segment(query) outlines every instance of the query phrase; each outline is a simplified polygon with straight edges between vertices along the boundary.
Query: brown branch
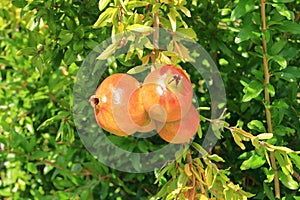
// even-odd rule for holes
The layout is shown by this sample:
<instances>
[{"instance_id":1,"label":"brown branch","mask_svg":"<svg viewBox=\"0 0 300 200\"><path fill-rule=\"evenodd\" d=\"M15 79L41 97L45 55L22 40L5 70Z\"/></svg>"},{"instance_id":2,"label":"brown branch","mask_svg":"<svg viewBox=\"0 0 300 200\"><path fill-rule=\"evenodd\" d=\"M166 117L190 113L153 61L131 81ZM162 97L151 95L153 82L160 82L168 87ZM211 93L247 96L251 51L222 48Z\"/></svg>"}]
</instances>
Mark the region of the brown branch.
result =
<instances>
[{"instance_id":1,"label":"brown branch","mask_svg":"<svg viewBox=\"0 0 300 200\"><path fill-rule=\"evenodd\" d=\"M264 88L265 108L267 124L267 128L269 133L273 133L273 132L270 109L270 95L267 86L269 83L270 76L269 72L267 54L267 45L266 40L264 34L262 34L262 42L263 58L264 78ZM274 169L274 180L275 194L276 198L280 198L280 188L278 176L278 170L276 165L274 152L270 152L270 156L272 168ZM264 33L268 28L266 22L266 9L265 11L266 5L266 0L261 0L261 13L262 29L262 33Z\"/></svg>"},{"instance_id":2,"label":"brown branch","mask_svg":"<svg viewBox=\"0 0 300 200\"><path fill-rule=\"evenodd\" d=\"M298 181L299 183L300 181L300 175L295 171L294 170L292 174Z\"/></svg>"}]
</instances>

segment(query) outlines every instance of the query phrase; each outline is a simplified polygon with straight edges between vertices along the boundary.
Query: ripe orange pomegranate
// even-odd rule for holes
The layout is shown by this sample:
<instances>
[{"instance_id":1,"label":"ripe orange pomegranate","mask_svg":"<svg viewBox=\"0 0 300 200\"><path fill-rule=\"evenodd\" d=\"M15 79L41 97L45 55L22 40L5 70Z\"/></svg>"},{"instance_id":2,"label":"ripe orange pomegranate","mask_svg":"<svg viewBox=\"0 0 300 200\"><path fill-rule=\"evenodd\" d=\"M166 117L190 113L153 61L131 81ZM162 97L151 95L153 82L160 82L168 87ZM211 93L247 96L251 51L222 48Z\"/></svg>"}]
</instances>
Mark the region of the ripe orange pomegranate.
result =
<instances>
[{"instance_id":1,"label":"ripe orange pomegranate","mask_svg":"<svg viewBox=\"0 0 300 200\"><path fill-rule=\"evenodd\" d=\"M167 65L155 70L147 75L144 81L142 89L142 99L145 109L149 114L151 118L161 122L167 122L176 121L182 118L187 112L191 106L192 102L192 85L189 79L183 70L179 68L172 65Z\"/></svg>"},{"instance_id":2,"label":"ripe orange pomegranate","mask_svg":"<svg viewBox=\"0 0 300 200\"><path fill-rule=\"evenodd\" d=\"M119 136L125 136L130 135L134 133L139 129L139 125L147 124L142 120L148 120L144 111L139 105L142 104L137 101L133 105L129 107L130 103L130 99L131 95L133 98L132 102L135 102L135 98L139 98L138 95L135 97L134 92L140 88L140 83L136 79L129 75L119 73L121 74L115 74L108 77L103 81L97 89L94 95L90 99L91 104L94 106L94 110L95 116L97 122L101 127L107 131ZM135 115L132 120L131 114Z\"/></svg>"},{"instance_id":3,"label":"ripe orange pomegranate","mask_svg":"<svg viewBox=\"0 0 300 200\"><path fill-rule=\"evenodd\" d=\"M130 97L128 107L130 117L132 120L138 127L137 131L142 132L147 132L151 131L155 129L155 124L153 120L151 119L146 111L142 102L142 96L141 89L142 91L142 86L141 86L135 90Z\"/></svg>"},{"instance_id":4,"label":"ripe orange pomegranate","mask_svg":"<svg viewBox=\"0 0 300 200\"><path fill-rule=\"evenodd\" d=\"M194 106L192 105L186 115L181 119L177 121L174 121L165 123L162 129L158 131L158 133L162 139L170 143L179 144L183 143L187 143L190 141L197 131L200 120L198 112ZM160 123L162 122L157 122Z\"/></svg>"}]
</instances>

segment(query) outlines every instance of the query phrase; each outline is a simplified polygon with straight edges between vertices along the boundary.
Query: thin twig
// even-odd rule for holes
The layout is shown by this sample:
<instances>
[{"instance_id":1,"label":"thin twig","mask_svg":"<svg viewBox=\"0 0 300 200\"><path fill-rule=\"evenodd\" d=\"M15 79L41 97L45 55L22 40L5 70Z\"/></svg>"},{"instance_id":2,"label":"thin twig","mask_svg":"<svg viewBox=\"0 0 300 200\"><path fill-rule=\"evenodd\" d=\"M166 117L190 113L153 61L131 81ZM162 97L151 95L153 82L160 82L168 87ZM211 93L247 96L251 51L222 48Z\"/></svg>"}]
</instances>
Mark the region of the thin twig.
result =
<instances>
[{"instance_id":1,"label":"thin twig","mask_svg":"<svg viewBox=\"0 0 300 200\"><path fill-rule=\"evenodd\" d=\"M266 9L265 11L266 5L266 0L261 0L261 11L262 31L262 43L263 49L262 47L263 53L263 58L264 78L264 87L265 107L266 116L267 124L267 128L269 133L273 133L273 132L270 109L270 95L267 86L269 83L270 76L269 72L267 54L267 46L266 39L264 35L264 33L268 28L266 24ZM280 188L278 176L278 170L276 165L274 152L270 152L270 156L272 168L274 169L274 180L275 194L276 198L280 198Z\"/></svg>"}]
</instances>

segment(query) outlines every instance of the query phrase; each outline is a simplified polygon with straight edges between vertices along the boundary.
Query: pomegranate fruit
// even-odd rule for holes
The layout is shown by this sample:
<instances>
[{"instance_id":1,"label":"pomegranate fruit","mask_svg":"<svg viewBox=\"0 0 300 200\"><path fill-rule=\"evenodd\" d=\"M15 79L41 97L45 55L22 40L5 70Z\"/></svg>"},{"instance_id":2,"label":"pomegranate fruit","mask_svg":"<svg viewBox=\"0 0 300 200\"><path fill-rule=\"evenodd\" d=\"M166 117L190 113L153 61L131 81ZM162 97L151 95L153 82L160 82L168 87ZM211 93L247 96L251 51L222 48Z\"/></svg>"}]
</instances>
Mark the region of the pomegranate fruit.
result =
<instances>
[{"instance_id":1,"label":"pomegranate fruit","mask_svg":"<svg viewBox=\"0 0 300 200\"><path fill-rule=\"evenodd\" d=\"M125 136L130 135L134 133L139 129L141 125L147 124L149 120L147 117L148 115L140 105L139 101L134 99L139 99L139 95L134 95L136 91L140 88L140 83L136 79L129 75L119 73L121 74L115 74L108 77L103 81L97 89L94 95L89 99L94 108L94 112L97 123L105 130L119 136ZM129 106L131 97L133 97L131 101L133 105ZM131 115L135 116L132 119Z\"/></svg>"},{"instance_id":2,"label":"pomegranate fruit","mask_svg":"<svg viewBox=\"0 0 300 200\"><path fill-rule=\"evenodd\" d=\"M179 68L172 65L167 65L155 70L148 74L144 81L142 89L142 101L146 111L147 111L152 119L162 122L167 122L176 121L184 117L184 116L189 110L191 106L192 102L192 85L189 79L183 70Z\"/></svg>"},{"instance_id":3,"label":"pomegranate fruit","mask_svg":"<svg viewBox=\"0 0 300 200\"><path fill-rule=\"evenodd\" d=\"M142 86L141 86L135 90L130 97L128 106L129 114L132 120L138 127L137 131L142 132L147 132L151 131L155 129L155 124L153 120L151 119L146 111L142 102L142 96L141 89L142 91Z\"/></svg>"},{"instance_id":4,"label":"pomegranate fruit","mask_svg":"<svg viewBox=\"0 0 300 200\"><path fill-rule=\"evenodd\" d=\"M177 121L174 121L165 123L161 130L158 131L159 136L164 140L170 143L179 144L183 143L187 143L190 141L197 131L200 120L198 112L194 106L192 105L186 115L181 119ZM161 126L160 122L156 122L158 123L157 125Z\"/></svg>"}]
</instances>

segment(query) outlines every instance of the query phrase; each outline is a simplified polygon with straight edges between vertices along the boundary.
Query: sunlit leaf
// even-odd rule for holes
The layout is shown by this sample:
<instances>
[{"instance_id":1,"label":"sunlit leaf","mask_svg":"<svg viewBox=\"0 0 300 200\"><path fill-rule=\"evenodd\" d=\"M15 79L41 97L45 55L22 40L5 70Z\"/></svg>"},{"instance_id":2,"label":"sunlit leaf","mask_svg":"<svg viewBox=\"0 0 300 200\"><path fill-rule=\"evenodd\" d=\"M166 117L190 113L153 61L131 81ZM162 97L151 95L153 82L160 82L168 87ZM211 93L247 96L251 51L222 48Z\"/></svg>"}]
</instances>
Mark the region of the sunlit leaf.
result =
<instances>
[{"instance_id":1,"label":"sunlit leaf","mask_svg":"<svg viewBox=\"0 0 300 200\"><path fill-rule=\"evenodd\" d=\"M105 9L106 7L110 2L110 0L99 0L98 7L99 5L99 10L101 11Z\"/></svg>"},{"instance_id":2,"label":"sunlit leaf","mask_svg":"<svg viewBox=\"0 0 300 200\"><path fill-rule=\"evenodd\" d=\"M271 139L273 137L273 133L263 133L256 136L256 138L257 136L259 140L264 140Z\"/></svg>"},{"instance_id":3,"label":"sunlit leaf","mask_svg":"<svg viewBox=\"0 0 300 200\"><path fill-rule=\"evenodd\" d=\"M209 159L214 161L217 162L225 162L225 160L223 158L216 154L213 154L208 156Z\"/></svg>"},{"instance_id":4,"label":"sunlit leaf","mask_svg":"<svg viewBox=\"0 0 300 200\"><path fill-rule=\"evenodd\" d=\"M283 171L278 171L278 175L279 179L283 185L291 190L297 190L299 187L299 183L295 181L291 175L287 175L282 172Z\"/></svg>"},{"instance_id":5,"label":"sunlit leaf","mask_svg":"<svg viewBox=\"0 0 300 200\"><path fill-rule=\"evenodd\" d=\"M140 66L136 66L127 71L128 74L137 74L145 71L151 68L150 67L148 64L148 66L146 65L138 65Z\"/></svg>"},{"instance_id":6,"label":"sunlit leaf","mask_svg":"<svg viewBox=\"0 0 300 200\"><path fill-rule=\"evenodd\" d=\"M283 69L285 69L287 66L287 60L281 56L279 55L275 55L277 56L273 56L272 59L279 64L282 68Z\"/></svg>"},{"instance_id":7,"label":"sunlit leaf","mask_svg":"<svg viewBox=\"0 0 300 200\"><path fill-rule=\"evenodd\" d=\"M115 13L116 10L118 10L118 8L108 8L103 12L102 12L97 20L93 26L93 28L97 28L101 27L105 25L105 22L112 22L112 14Z\"/></svg>"},{"instance_id":8,"label":"sunlit leaf","mask_svg":"<svg viewBox=\"0 0 300 200\"><path fill-rule=\"evenodd\" d=\"M190 10L183 6L179 5L178 7L187 17L191 17L191 15Z\"/></svg>"},{"instance_id":9,"label":"sunlit leaf","mask_svg":"<svg viewBox=\"0 0 300 200\"><path fill-rule=\"evenodd\" d=\"M288 154L290 158L297 168L300 169L300 156L295 153L290 153Z\"/></svg>"},{"instance_id":10,"label":"sunlit leaf","mask_svg":"<svg viewBox=\"0 0 300 200\"><path fill-rule=\"evenodd\" d=\"M126 28L128 30L134 31L142 33L149 32L153 32L154 30L152 27L144 25L138 24L133 24L135 25L131 25Z\"/></svg>"},{"instance_id":11,"label":"sunlit leaf","mask_svg":"<svg viewBox=\"0 0 300 200\"><path fill-rule=\"evenodd\" d=\"M127 4L128 9L131 9L139 7L144 7L150 4L149 2L145 1L129 1Z\"/></svg>"},{"instance_id":12,"label":"sunlit leaf","mask_svg":"<svg viewBox=\"0 0 300 200\"><path fill-rule=\"evenodd\" d=\"M175 8L171 8L169 13L167 14L169 18L172 28L173 32L177 31L176 30L176 15L177 17Z\"/></svg>"},{"instance_id":13,"label":"sunlit leaf","mask_svg":"<svg viewBox=\"0 0 300 200\"><path fill-rule=\"evenodd\" d=\"M239 135L233 132L232 135L236 144L243 150L245 149L245 146L242 142L242 140Z\"/></svg>"}]
</instances>

